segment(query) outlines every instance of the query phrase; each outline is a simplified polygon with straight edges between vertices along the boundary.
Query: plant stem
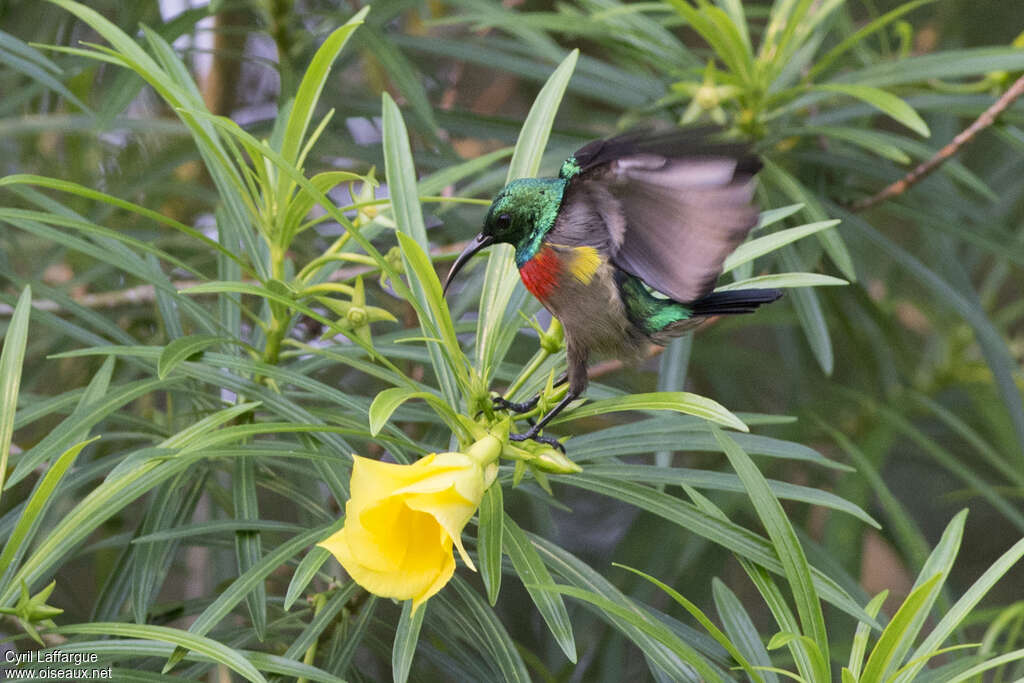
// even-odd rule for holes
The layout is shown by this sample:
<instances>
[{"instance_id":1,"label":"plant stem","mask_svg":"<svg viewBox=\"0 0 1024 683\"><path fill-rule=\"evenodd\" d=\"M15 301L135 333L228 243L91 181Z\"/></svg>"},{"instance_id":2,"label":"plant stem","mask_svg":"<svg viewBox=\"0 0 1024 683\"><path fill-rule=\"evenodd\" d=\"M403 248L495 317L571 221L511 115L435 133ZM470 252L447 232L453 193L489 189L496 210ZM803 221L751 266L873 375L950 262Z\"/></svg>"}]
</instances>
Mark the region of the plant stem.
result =
<instances>
[{"instance_id":1,"label":"plant stem","mask_svg":"<svg viewBox=\"0 0 1024 683\"><path fill-rule=\"evenodd\" d=\"M312 666L314 665L319 639L315 639L307 650L303 659L303 663ZM322 593L318 593L314 601L314 608L313 613L314 619L326 603L326 596ZM297 679L297 683L308 683L308 679L304 677Z\"/></svg>"},{"instance_id":2,"label":"plant stem","mask_svg":"<svg viewBox=\"0 0 1024 683\"><path fill-rule=\"evenodd\" d=\"M1024 94L1024 76L1021 76L1007 91L969 126L932 157L918 166L905 176L874 195L856 202L850 207L852 211L859 212L907 191L911 187L926 177L947 160L957 153L962 146L972 140L979 132L992 125L998 116L1010 106L1013 102Z\"/></svg>"},{"instance_id":3,"label":"plant stem","mask_svg":"<svg viewBox=\"0 0 1024 683\"><path fill-rule=\"evenodd\" d=\"M513 383L506 391L504 397L507 401L511 398L539 368L547 358L552 354L547 350L541 347L535 355L529 364L520 374Z\"/></svg>"}]
</instances>

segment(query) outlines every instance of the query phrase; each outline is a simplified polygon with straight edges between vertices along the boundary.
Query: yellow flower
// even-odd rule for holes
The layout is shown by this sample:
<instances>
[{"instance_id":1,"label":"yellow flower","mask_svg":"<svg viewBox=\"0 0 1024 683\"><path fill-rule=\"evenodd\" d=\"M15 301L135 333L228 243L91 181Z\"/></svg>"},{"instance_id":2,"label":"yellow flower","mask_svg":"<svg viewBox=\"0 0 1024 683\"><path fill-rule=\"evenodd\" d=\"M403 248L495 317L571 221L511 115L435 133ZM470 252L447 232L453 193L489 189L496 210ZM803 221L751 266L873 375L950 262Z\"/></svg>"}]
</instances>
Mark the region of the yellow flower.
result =
<instances>
[{"instance_id":1,"label":"yellow flower","mask_svg":"<svg viewBox=\"0 0 1024 683\"><path fill-rule=\"evenodd\" d=\"M332 552L354 581L373 594L403 600L412 599L414 609L442 588L454 574L453 543L467 566L476 570L461 541L461 531L476 511L486 488L494 480L495 467L484 468L500 453L500 443L493 437L486 437L486 457L476 443L467 454L455 452L431 454L410 465L393 464L355 456L344 527L319 545Z\"/></svg>"}]
</instances>

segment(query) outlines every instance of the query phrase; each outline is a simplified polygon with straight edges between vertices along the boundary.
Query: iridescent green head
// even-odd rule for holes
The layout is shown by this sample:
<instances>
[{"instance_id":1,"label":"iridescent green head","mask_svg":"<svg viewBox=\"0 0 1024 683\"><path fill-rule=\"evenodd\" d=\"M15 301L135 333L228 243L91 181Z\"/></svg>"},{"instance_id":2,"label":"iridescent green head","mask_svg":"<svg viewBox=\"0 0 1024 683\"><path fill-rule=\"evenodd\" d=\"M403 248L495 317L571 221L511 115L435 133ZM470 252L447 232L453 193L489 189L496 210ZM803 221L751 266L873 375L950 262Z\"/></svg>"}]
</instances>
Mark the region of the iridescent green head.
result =
<instances>
[{"instance_id":1,"label":"iridescent green head","mask_svg":"<svg viewBox=\"0 0 1024 683\"><path fill-rule=\"evenodd\" d=\"M486 216L482 230L460 255L451 268L445 283L445 290L463 265L476 253L494 243L508 243L516 247L516 265L522 265L536 253L542 239L553 226L562 202L566 181L560 178L525 178L512 181L495 197Z\"/></svg>"}]
</instances>

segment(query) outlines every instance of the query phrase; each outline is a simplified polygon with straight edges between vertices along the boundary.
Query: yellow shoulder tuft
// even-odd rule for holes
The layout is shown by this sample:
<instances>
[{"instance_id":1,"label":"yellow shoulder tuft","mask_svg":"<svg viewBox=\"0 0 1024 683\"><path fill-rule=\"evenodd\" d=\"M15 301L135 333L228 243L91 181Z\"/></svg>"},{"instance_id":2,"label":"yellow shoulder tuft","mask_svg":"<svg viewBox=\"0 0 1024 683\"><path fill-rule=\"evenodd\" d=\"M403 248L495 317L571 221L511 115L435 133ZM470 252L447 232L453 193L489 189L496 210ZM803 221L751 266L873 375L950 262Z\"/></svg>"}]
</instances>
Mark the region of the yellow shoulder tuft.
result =
<instances>
[{"instance_id":1,"label":"yellow shoulder tuft","mask_svg":"<svg viewBox=\"0 0 1024 683\"><path fill-rule=\"evenodd\" d=\"M588 246L572 247L572 256L568 263L568 269L574 277L585 285L590 283L598 269L602 263L602 259L596 248Z\"/></svg>"}]
</instances>

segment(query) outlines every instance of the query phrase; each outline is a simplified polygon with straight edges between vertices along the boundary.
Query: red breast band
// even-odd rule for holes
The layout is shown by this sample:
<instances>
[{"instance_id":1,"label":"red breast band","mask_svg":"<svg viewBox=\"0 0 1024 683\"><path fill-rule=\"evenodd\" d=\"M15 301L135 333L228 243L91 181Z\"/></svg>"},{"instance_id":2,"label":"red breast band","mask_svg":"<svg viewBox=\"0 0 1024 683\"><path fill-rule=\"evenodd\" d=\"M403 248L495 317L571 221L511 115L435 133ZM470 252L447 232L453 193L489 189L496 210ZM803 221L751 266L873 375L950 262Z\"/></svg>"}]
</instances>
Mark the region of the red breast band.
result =
<instances>
[{"instance_id":1,"label":"red breast band","mask_svg":"<svg viewBox=\"0 0 1024 683\"><path fill-rule=\"evenodd\" d=\"M552 249L545 245L528 261L519 270L521 278L526 288L537 298L542 301L548 298L556 285L562 264L558 254Z\"/></svg>"}]
</instances>

